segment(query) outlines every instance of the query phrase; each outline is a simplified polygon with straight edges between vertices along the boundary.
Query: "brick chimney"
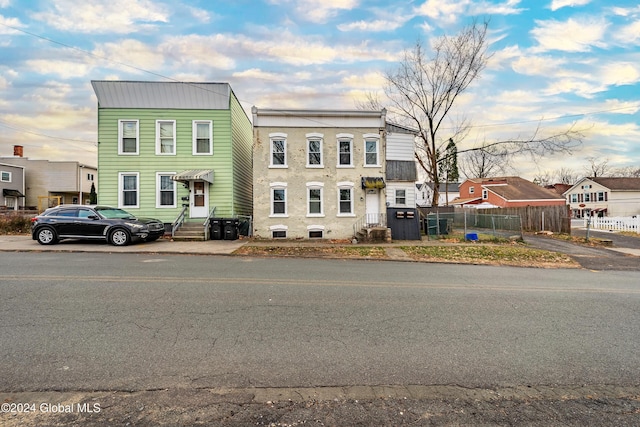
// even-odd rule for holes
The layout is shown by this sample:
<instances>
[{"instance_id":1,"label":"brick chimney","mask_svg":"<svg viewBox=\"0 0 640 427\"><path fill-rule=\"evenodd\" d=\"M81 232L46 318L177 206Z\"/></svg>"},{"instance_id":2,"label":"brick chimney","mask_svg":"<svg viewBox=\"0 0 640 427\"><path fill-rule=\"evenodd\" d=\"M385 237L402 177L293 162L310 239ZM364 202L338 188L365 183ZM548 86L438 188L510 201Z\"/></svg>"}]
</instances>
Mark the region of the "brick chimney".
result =
<instances>
[{"instance_id":1,"label":"brick chimney","mask_svg":"<svg viewBox=\"0 0 640 427\"><path fill-rule=\"evenodd\" d=\"M23 146L19 145L14 145L14 156L17 157L23 157Z\"/></svg>"}]
</instances>

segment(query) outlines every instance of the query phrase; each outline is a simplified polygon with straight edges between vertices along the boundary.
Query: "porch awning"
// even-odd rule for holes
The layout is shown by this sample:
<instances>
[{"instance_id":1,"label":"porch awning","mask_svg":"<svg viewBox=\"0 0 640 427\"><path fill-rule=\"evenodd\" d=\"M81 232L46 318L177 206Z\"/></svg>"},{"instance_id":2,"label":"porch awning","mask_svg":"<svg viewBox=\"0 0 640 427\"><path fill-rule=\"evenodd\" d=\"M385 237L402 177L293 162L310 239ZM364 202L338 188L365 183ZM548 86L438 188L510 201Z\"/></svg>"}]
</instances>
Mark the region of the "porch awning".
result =
<instances>
[{"instance_id":1,"label":"porch awning","mask_svg":"<svg viewBox=\"0 0 640 427\"><path fill-rule=\"evenodd\" d=\"M386 187L386 185L383 178L381 177L362 177L361 180L362 188L365 189L381 189Z\"/></svg>"},{"instance_id":2,"label":"porch awning","mask_svg":"<svg viewBox=\"0 0 640 427\"><path fill-rule=\"evenodd\" d=\"M188 170L176 174L170 178L175 181L186 182L190 181L199 180L206 181L213 184L213 170Z\"/></svg>"},{"instance_id":3,"label":"porch awning","mask_svg":"<svg viewBox=\"0 0 640 427\"><path fill-rule=\"evenodd\" d=\"M20 191L12 189L3 189L3 197L25 197Z\"/></svg>"}]
</instances>

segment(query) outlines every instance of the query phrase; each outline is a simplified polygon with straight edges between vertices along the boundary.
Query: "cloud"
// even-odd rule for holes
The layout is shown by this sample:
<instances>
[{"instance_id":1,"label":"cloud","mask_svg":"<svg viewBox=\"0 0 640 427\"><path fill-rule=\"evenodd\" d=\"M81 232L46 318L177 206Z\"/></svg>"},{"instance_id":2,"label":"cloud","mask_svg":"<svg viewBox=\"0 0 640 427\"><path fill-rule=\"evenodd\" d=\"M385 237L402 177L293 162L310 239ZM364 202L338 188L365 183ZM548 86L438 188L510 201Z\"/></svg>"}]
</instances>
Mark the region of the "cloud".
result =
<instances>
[{"instance_id":1,"label":"cloud","mask_svg":"<svg viewBox=\"0 0 640 427\"><path fill-rule=\"evenodd\" d=\"M482 16L495 15L506 15L519 14L526 9L516 7L520 4L521 0L508 0L502 3L497 3L485 1L467 0L426 0L423 4L416 8L415 12L417 15L429 17L435 21L447 24L451 24L457 22L460 17L464 17L468 15Z\"/></svg>"},{"instance_id":2,"label":"cloud","mask_svg":"<svg viewBox=\"0 0 640 427\"><path fill-rule=\"evenodd\" d=\"M354 31L377 32L390 32L402 27L411 17L406 16L396 16L391 19L384 20L382 19L369 21L365 20L338 25L338 29L341 31Z\"/></svg>"},{"instance_id":3,"label":"cloud","mask_svg":"<svg viewBox=\"0 0 640 427\"><path fill-rule=\"evenodd\" d=\"M564 7L570 7L583 6L588 4L593 0L553 0L550 6L548 7L553 11L555 11Z\"/></svg>"},{"instance_id":4,"label":"cloud","mask_svg":"<svg viewBox=\"0 0 640 427\"><path fill-rule=\"evenodd\" d=\"M602 18L587 18L577 19L571 18L564 22L555 20L543 21L536 21L537 27L530 32L540 45L534 50L543 51L557 50L571 52L589 52L593 46L604 47L603 39L608 25Z\"/></svg>"},{"instance_id":5,"label":"cloud","mask_svg":"<svg viewBox=\"0 0 640 427\"><path fill-rule=\"evenodd\" d=\"M87 76L92 68L91 66L83 61L75 61L60 59L55 60L49 59L34 59L32 60L28 60L24 63L32 72L36 72L43 75L54 74L63 79L69 79Z\"/></svg>"},{"instance_id":6,"label":"cloud","mask_svg":"<svg viewBox=\"0 0 640 427\"><path fill-rule=\"evenodd\" d=\"M138 73L143 72L135 69L158 70L164 65L165 58L163 54L158 52L158 48L133 39L125 39L118 42L106 43L95 48L92 54L99 58L94 60L94 64L111 69L115 68L122 69L122 64L127 64L125 72ZM101 61L105 58L108 62Z\"/></svg>"},{"instance_id":7,"label":"cloud","mask_svg":"<svg viewBox=\"0 0 640 427\"><path fill-rule=\"evenodd\" d=\"M599 79L606 85L620 86L625 85L631 85L640 82L640 67L638 64L629 62L610 62L602 65L598 73Z\"/></svg>"},{"instance_id":8,"label":"cloud","mask_svg":"<svg viewBox=\"0 0 640 427\"><path fill-rule=\"evenodd\" d=\"M325 23L330 19L338 15L342 11L352 10L358 6L360 0L270 0L271 4L285 5L292 8L300 18L309 21L320 23Z\"/></svg>"},{"instance_id":9,"label":"cloud","mask_svg":"<svg viewBox=\"0 0 640 427\"><path fill-rule=\"evenodd\" d=\"M245 79L252 81L273 82L282 82L282 75L274 73L266 72L257 68L253 68L239 72L232 73L234 78Z\"/></svg>"},{"instance_id":10,"label":"cloud","mask_svg":"<svg viewBox=\"0 0 640 427\"><path fill-rule=\"evenodd\" d=\"M203 23L209 23L211 20L211 14L207 11L206 10L193 7L188 7L187 9L190 13L198 22Z\"/></svg>"},{"instance_id":11,"label":"cloud","mask_svg":"<svg viewBox=\"0 0 640 427\"><path fill-rule=\"evenodd\" d=\"M616 30L614 34L614 39L619 42L623 45L640 45L640 19L626 26L623 26Z\"/></svg>"},{"instance_id":12,"label":"cloud","mask_svg":"<svg viewBox=\"0 0 640 427\"><path fill-rule=\"evenodd\" d=\"M193 35L170 37L160 44L158 50L174 68L187 69L204 66L216 69L229 70L235 68L236 64L234 57L234 49L237 45L237 41L227 36L218 34L218 35L209 36ZM226 50L230 54L225 54Z\"/></svg>"},{"instance_id":13,"label":"cloud","mask_svg":"<svg viewBox=\"0 0 640 427\"><path fill-rule=\"evenodd\" d=\"M447 23L455 23L465 12L470 3L470 0L460 0L456 1L446 0L427 0L414 11L417 15L429 17L435 21L439 21Z\"/></svg>"},{"instance_id":14,"label":"cloud","mask_svg":"<svg viewBox=\"0 0 640 427\"><path fill-rule=\"evenodd\" d=\"M111 0L107 2L84 2L80 8L75 0L54 0L49 11L36 13L33 15L34 19L41 21L59 30L84 33L97 33L124 34L137 32L150 27L149 23L168 22L168 14L161 5L150 0Z\"/></svg>"},{"instance_id":15,"label":"cloud","mask_svg":"<svg viewBox=\"0 0 640 427\"><path fill-rule=\"evenodd\" d=\"M7 27L22 28L26 26L17 18L8 18L0 14L0 24L4 24L0 26L0 35L9 35L22 34L18 31ZM9 42L0 42L0 45L7 45Z\"/></svg>"},{"instance_id":16,"label":"cloud","mask_svg":"<svg viewBox=\"0 0 640 427\"><path fill-rule=\"evenodd\" d=\"M358 75L352 74L343 78L341 82L342 84L351 88L367 89L372 90L377 90L383 87L386 83L384 76L380 73L375 72L371 72L366 74Z\"/></svg>"}]
</instances>

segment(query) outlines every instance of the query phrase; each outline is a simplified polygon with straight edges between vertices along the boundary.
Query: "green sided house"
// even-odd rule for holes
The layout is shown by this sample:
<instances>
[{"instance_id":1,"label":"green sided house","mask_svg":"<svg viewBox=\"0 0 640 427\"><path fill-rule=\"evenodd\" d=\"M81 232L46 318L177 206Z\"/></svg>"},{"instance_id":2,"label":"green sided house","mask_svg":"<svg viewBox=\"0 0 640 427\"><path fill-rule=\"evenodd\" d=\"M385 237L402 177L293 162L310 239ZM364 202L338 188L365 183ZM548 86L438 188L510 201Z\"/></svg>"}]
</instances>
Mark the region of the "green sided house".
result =
<instances>
[{"instance_id":1,"label":"green sided house","mask_svg":"<svg viewBox=\"0 0 640 427\"><path fill-rule=\"evenodd\" d=\"M91 81L98 103L98 204L117 206L139 216L153 217L162 220L168 229L169 225L182 222L205 225L210 217L233 218L252 215L252 125L228 83L149 82L141 81Z\"/></svg>"}]
</instances>

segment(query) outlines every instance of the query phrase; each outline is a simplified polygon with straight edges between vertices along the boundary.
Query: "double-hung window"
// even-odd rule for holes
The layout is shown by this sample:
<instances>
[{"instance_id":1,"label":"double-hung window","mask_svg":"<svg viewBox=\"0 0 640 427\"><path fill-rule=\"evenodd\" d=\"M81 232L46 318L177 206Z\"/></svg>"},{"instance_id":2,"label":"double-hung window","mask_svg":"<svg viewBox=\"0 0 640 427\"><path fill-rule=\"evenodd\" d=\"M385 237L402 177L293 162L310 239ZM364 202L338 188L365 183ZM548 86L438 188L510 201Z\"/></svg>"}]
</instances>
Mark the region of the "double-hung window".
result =
<instances>
[{"instance_id":1,"label":"double-hung window","mask_svg":"<svg viewBox=\"0 0 640 427\"><path fill-rule=\"evenodd\" d=\"M337 167L353 167L353 134L337 134L338 156Z\"/></svg>"},{"instance_id":2,"label":"double-hung window","mask_svg":"<svg viewBox=\"0 0 640 427\"><path fill-rule=\"evenodd\" d=\"M487 189L483 189L482 192L482 199L488 199L488 191Z\"/></svg>"},{"instance_id":3,"label":"double-hung window","mask_svg":"<svg viewBox=\"0 0 640 427\"><path fill-rule=\"evenodd\" d=\"M12 178L12 176L11 172L5 171L1 171L0 174L0 181L3 182L11 182Z\"/></svg>"},{"instance_id":4,"label":"double-hung window","mask_svg":"<svg viewBox=\"0 0 640 427\"><path fill-rule=\"evenodd\" d=\"M578 194L570 194L570 203L578 203Z\"/></svg>"},{"instance_id":5,"label":"double-hung window","mask_svg":"<svg viewBox=\"0 0 640 427\"><path fill-rule=\"evenodd\" d=\"M176 155L176 122L173 120L158 120L156 123L156 155Z\"/></svg>"},{"instance_id":6,"label":"double-hung window","mask_svg":"<svg viewBox=\"0 0 640 427\"><path fill-rule=\"evenodd\" d=\"M395 192L395 204L398 205L402 206L406 205L406 190L404 189L396 189Z\"/></svg>"},{"instance_id":7,"label":"double-hung window","mask_svg":"<svg viewBox=\"0 0 640 427\"><path fill-rule=\"evenodd\" d=\"M308 198L307 203L308 208L307 212L307 216L312 217L319 217L324 216L323 205L323 188L324 184L320 182L311 182L307 184L307 194Z\"/></svg>"},{"instance_id":8,"label":"double-hung window","mask_svg":"<svg viewBox=\"0 0 640 427\"><path fill-rule=\"evenodd\" d=\"M172 180L172 176L176 174L173 172L158 172L156 175L156 186L157 190L156 199L156 208L175 208L177 205L177 200L176 181Z\"/></svg>"},{"instance_id":9,"label":"double-hung window","mask_svg":"<svg viewBox=\"0 0 640 427\"><path fill-rule=\"evenodd\" d=\"M287 183L271 183L271 217L287 217Z\"/></svg>"},{"instance_id":10,"label":"double-hung window","mask_svg":"<svg viewBox=\"0 0 640 427\"><path fill-rule=\"evenodd\" d=\"M350 182L338 182L338 211L337 216L354 216L354 206L353 202L354 188L354 184Z\"/></svg>"},{"instance_id":11,"label":"double-hung window","mask_svg":"<svg viewBox=\"0 0 640 427\"><path fill-rule=\"evenodd\" d=\"M269 134L270 140L270 163L269 167L274 168L287 168L287 134L279 133L273 133Z\"/></svg>"},{"instance_id":12,"label":"double-hung window","mask_svg":"<svg viewBox=\"0 0 640 427\"><path fill-rule=\"evenodd\" d=\"M364 134L365 144L365 166L380 166L379 149L379 134Z\"/></svg>"},{"instance_id":13,"label":"double-hung window","mask_svg":"<svg viewBox=\"0 0 640 427\"><path fill-rule=\"evenodd\" d=\"M192 155L209 155L213 154L213 123L209 120L194 120L192 126Z\"/></svg>"},{"instance_id":14,"label":"double-hung window","mask_svg":"<svg viewBox=\"0 0 640 427\"><path fill-rule=\"evenodd\" d=\"M118 155L139 155L139 120L118 120Z\"/></svg>"},{"instance_id":15,"label":"double-hung window","mask_svg":"<svg viewBox=\"0 0 640 427\"><path fill-rule=\"evenodd\" d=\"M323 144L323 134L312 133L306 135L307 141L307 167L314 168L323 168L323 158L322 154Z\"/></svg>"},{"instance_id":16,"label":"double-hung window","mask_svg":"<svg viewBox=\"0 0 640 427\"><path fill-rule=\"evenodd\" d=\"M138 208L139 204L139 172L121 172L119 175L119 179L118 206L122 208Z\"/></svg>"}]
</instances>

